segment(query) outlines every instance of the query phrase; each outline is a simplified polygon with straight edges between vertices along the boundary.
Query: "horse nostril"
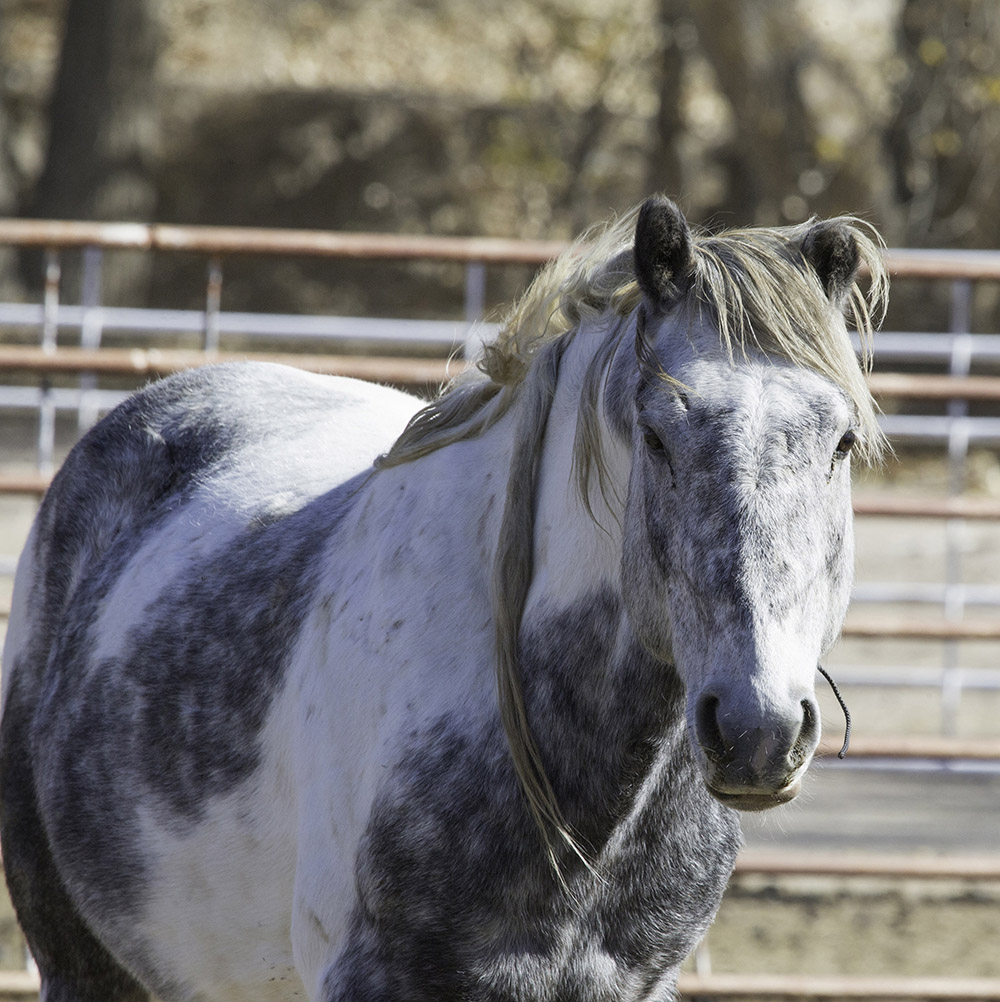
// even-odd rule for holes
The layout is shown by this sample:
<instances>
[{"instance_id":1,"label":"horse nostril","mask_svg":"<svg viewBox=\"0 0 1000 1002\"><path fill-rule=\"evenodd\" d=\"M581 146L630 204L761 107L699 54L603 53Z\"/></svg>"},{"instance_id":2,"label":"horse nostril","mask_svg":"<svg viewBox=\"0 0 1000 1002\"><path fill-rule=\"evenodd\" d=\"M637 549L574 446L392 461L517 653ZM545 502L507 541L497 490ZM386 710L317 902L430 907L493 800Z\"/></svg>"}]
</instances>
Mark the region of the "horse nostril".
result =
<instances>
[{"instance_id":1,"label":"horse nostril","mask_svg":"<svg viewBox=\"0 0 1000 1002\"><path fill-rule=\"evenodd\" d=\"M699 698L695 710L695 722L697 739L702 748L710 758L719 758L725 753L725 743L718 720L719 698L713 695L704 695Z\"/></svg>"},{"instance_id":2,"label":"horse nostril","mask_svg":"<svg viewBox=\"0 0 1000 1002\"><path fill-rule=\"evenodd\" d=\"M818 742L819 732L819 713L817 704L810 699L803 699L800 704L802 708L802 720L797 737L789 753L789 765L793 770L797 768L809 758Z\"/></svg>"},{"instance_id":3,"label":"horse nostril","mask_svg":"<svg viewBox=\"0 0 1000 1002\"><path fill-rule=\"evenodd\" d=\"M820 720L818 705L809 698L790 704L783 713L762 713L745 722L737 714L734 720L726 715L722 697L714 694L704 694L698 698L694 710L695 737L707 761L727 783L750 785L787 784L810 760L819 738Z\"/></svg>"},{"instance_id":4,"label":"horse nostril","mask_svg":"<svg viewBox=\"0 0 1000 1002\"><path fill-rule=\"evenodd\" d=\"M816 706L811 699L803 699L801 702L803 713L803 720L799 736L806 740L810 739L816 735L818 724L818 714Z\"/></svg>"}]
</instances>

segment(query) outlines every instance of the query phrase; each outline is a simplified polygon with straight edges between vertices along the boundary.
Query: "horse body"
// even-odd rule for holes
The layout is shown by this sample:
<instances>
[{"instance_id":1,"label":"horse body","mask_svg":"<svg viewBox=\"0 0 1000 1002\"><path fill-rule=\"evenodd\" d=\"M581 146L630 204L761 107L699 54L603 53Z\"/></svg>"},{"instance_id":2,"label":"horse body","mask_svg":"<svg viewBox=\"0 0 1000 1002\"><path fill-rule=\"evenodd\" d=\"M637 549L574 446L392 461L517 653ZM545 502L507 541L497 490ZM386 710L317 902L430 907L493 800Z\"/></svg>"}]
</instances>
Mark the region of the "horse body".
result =
<instances>
[{"instance_id":1,"label":"horse body","mask_svg":"<svg viewBox=\"0 0 1000 1002\"><path fill-rule=\"evenodd\" d=\"M225 985L232 967L251 977L253 968L231 948L242 938L262 947L265 981L291 957L288 929L295 862L296 796L289 778L291 729L283 674L309 601L306 591L317 558L353 501L350 482L338 490L335 478L363 472L375 452L388 446L420 402L392 391L261 367L223 368L164 382L141 395L84 441L47 499L22 560L4 665L5 707L8 716L5 783L17 785L10 758L34 748L38 807L60 874L88 926L121 946L130 968L169 999L173 964L159 959L186 945L180 967L193 962ZM74 941L49 920L37 942L55 939L53 969L67 966ZM15 832L32 827L33 806L8 793L5 819ZM8 873L17 854L46 853L45 840L7 838ZM29 875L49 861L28 859L23 872ZM362 429L355 426L360 408L371 411ZM87 707L87 715L63 713L70 704ZM49 656L63 670L45 673ZM109 872L95 881L95 866Z\"/></svg>"},{"instance_id":2,"label":"horse body","mask_svg":"<svg viewBox=\"0 0 1000 1002\"><path fill-rule=\"evenodd\" d=\"M0 817L8 885L42 974L46 1000L193 999L438 1000L669 999L680 964L712 920L740 843L734 806L757 810L793 797L819 735L811 673L840 628L850 581L850 507L846 455L857 402L830 377L752 343L737 357L718 338L718 325L679 284L692 259L685 226L674 210L656 206L635 237L641 305L582 319L568 335L536 345L523 379L509 392L475 383L441 399L463 411L455 420L433 407L392 444L419 402L391 391L264 366L216 367L156 384L106 419L77 446L47 495L20 566L4 662L4 709L0 737ZM847 342L833 306L854 274L823 239L795 269L817 267L822 325ZM473 429L437 441L470 414Z\"/></svg>"}]
</instances>

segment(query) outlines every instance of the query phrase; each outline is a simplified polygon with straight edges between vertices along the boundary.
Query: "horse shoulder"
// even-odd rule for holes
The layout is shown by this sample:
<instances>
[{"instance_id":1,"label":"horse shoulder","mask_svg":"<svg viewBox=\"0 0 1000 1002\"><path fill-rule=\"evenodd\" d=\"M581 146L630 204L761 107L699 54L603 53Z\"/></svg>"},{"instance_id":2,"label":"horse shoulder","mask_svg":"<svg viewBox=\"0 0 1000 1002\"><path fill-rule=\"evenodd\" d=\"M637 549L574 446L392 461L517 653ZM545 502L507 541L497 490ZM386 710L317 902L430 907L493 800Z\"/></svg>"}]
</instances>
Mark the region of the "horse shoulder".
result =
<instances>
[{"instance_id":1,"label":"horse shoulder","mask_svg":"<svg viewBox=\"0 0 1000 1002\"><path fill-rule=\"evenodd\" d=\"M446 464L441 453L377 473L330 541L308 615L299 636L289 675L298 714L293 731L300 812L299 857L293 922L295 944L305 970L318 977L343 947L348 931L344 900L354 901L358 880L367 887L372 876L398 864L397 851L373 837L394 813L405 812L417 852L420 835L449 809L457 823L477 781L475 769L456 760L446 769L447 749L460 747L478 759L484 744L503 762L504 751L494 697L492 623L489 596L490 562L485 551L501 506L492 495L492 480L473 457L479 445L459 443L445 451L455 454ZM413 906L419 908L423 891L415 894ZM442 822L436 840L447 838Z\"/></svg>"}]
</instances>

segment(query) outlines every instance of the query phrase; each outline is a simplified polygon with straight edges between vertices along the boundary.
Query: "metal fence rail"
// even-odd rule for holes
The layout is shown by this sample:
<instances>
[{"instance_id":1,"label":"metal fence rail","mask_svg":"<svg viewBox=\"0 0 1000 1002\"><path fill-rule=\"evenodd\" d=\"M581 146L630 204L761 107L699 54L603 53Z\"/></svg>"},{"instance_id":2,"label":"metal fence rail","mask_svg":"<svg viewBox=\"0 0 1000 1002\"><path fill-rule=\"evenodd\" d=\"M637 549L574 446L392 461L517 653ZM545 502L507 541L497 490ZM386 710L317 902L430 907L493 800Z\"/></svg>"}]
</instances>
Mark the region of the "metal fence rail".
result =
<instances>
[{"instance_id":1,"label":"metal fence rail","mask_svg":"<svg viewBox=\"0 0 1000 1002\"><path fill-rule=\"evenodd\" d=\"M0 411L38 414L38 475L0 478L0 491L41 490L53 468L56 416L74 411L80 431L122 399L125 391L99 386L101 377L128 375L140 379L234 354L221 351L223 339L236 332L244 339L314 338L324 353L276 358L318 371L342 373L410 386L434 387L450 374L445 359L406 359L407 349L435 347L442 355L470 352L469 338L490 337L495 329L481 323L486 265L540 265L565 248L562 242L210 227L19 220L0 220L0 244L45 249L45 292L41 303L0 303L0 333L6 326L38 330L38 347L0 345L0 372L33 372L38 378L35 385L0 385ZM952 497L944 499L859 498L858 514L940 518L955 520L995 518L1000 502L962 497L969 448L1000 444L1000 417L969 416L969 403L1000 401L1000 335L969 334L973 283L1000 280L1000 254L987 252L891 250L885 256L893 277L944 280L952 284L950 331L936 335L883 331L876 340L879 364L922 362L944 368L936 375L877 371L872 377L872 391L883 398L945 402L947 414L886 414L883 427L894 441L943 445L951 465ZM446 261L464 264L466 271L464 321L412 320L233 313L222 310L223 264L230 257L264 254L356 259ZM125 250L197 253L206 260L205 310L151 310L105 306L99 301L103 252ZM969 604L996 606L998 595L990 589L963 590L960 581L948 580L936 588L886 589L867 583L860 596L863 601L902 601L947 604L951 620ZM60 302L61 257L70 251L82 253L81 304ZM201 338L201 350L141 347L150 334L195 334ZM126 350L100 347L104 332L129 331L137 346ZM355 354L359 343L393 350L395 358L364 358ZM76 377L76 386L50 385L58 375ZM955 627L941 628L934 635L953 635ZM452 373L465 363L458 358L449 366ZM353 352L336 351L349 341Z\"/></svg>"},{"instance_id":2,"label":"metal fence rail","mask_svg":"<svg viewBox=\"0 0 1000 1002\"><path fill-rule=\"evenodd\" d=\"M491 336L494 328L482 324L486 266L542 264L564 248L563 243L218 228L0 220L0 245L42 248L45 252L45 292L41 303L0 303L0 343L5 329L37 330L37 346L0 344L0 372L30 379L29 385L0 385L0 413L31 413L39 421L36 470L0 474L0 492L40 496L52 475L56 414L74 413L81 430L126 394L99 384L105 378L140 380L235 354L222 349L231 334L275 343L314 340L323 350L312 354L239 352L239 357L263 357L308 368L411 386L435 387L464 364L477 338ZM998 620L968 613L969 608L1000 608L1000 588L961 581L957 536L963 524L1000 519L1000 500L965 495L966 465L972 447L1000 444L1000 417L972 415L970 405L1000 403L1000 335L969 334L972 293L976 281L1000 282L1000 253L891 250L886 258L892 276L951 282L953 308L947 333L882 332L877 339L878 370L871 378L872 391L883 400L930 401L945 414L886 414L884 428L896 443L929 444L946 450L950 467L950 496L903 498L871 493L854 499L859 517L943 520L949 537L948 579L936 584L889 585L863 581L856 596L864 607L852 613L844 634L854 638L914 638L943 644L941 668L868 674L858 667L851 682L937 687L954 697L964 688L1000 689L1000 671L963 671L957 664L957 642L1000 640ZM234 313L222 309L224 262L232 256L255 254L455 262L466 268L463 320L411 320ZM680 991L689 998L1000 999L1000 980L981 978L853 978L685 974ZM103 251L124 250L198 253L206 259L205 310L149 310L101 305L99 293ZM848 878L1000 880L998 858L747 853L739 861L736 878L820 875ZM957 769L972 767L1000 768L1000 740L968 741L946 736L854 738L849 761L881 765L923 763ZM61 257L70 252L83 254L82 303L60 302ZM25 972L0 973L0 997L35 998L38 981ZM195 335L202 342L199 350L150 347L151 335ZM871 605L938 605L941 616L870 613ZM101 347L105 332L129 332L136 346L124 349ZM916 365L940 369L935 373L881 371L886 367ZM377 358L343 350L365 344L383 353ZM437 349L440 358L409 358L416 347ZM0 571L12 572L13 559L0 557ZM835 754L838 743L824 743L821 754ZM56 379L76 381L73 386L51 385Z\"/></svg>"},{"instance_id":3,"label":"metal fence rail","mask_svg":"<svg viewBox=\"0 0 1000 1002\"><path fill-rule=\"evenodd\" d=\"M913 1002L984 1000L995 1002L1000 996L1000 979L991 978L819 976L813 975L681 974L678 985L681 997L695 999L804 999L900 1001Z\"/></svg>"}]
</instances>

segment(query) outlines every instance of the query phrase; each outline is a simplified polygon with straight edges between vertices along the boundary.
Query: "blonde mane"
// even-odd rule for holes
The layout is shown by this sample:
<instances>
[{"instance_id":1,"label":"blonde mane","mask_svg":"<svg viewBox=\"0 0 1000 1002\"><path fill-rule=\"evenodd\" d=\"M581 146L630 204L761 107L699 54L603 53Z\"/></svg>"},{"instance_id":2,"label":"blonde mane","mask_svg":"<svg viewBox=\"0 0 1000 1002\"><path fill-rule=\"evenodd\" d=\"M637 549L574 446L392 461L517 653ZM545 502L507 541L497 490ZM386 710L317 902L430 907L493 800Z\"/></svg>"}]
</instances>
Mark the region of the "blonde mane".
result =
<instances>
[{"instance_id":1,"label":"blonde mane","mask_svg":"<svg viewBox=\"0 0 1000 1002\"><path fill-rule=\"evenodd\" d=\"M831 321L841 306L830 302L817 276L798 249L813 221L787 227L730 230L717 235L692 234L693 274L686 298L712 313L721 343L732 356L753 346L824 374L847 393L857 411L860 457L875 462L885 445L865 376L870 367L872 334L886 313L888 282L878 234L870 225L850 216L832 221L846 226L854 239L868 284L867 292L855 281L844 299L849 321L861 338L862 352L860 366L852 344ZM478 435L506 413L519 395L533 362L546 345L571 337L584 322L606 316L627 319L635 312L642 298L634 272L632 244L638 208L626 215L589 230L540 272L521 299L506 313L497 339L485 347L476 367L459 377L414 417L392 448L376 462L379 468L406 463L452 442ZM621 337L627 325L611 323L610 338ZM607 364L616 345L612 342L600 355Z\"/></svg>"},{"instance_id":2,"label":"blonde mane","mask_svg":"<svg viewBox=\"0 0 1000 1002\"><path fill-rule=\"evenodd\" d=\"M517 647L523 613L532 578L533 508L537 490L538 463L563 352L580 326L603 318L604 337L587 368L580 397L574 457L578 486L586 508L592 472L605 493L609 488L602 452L600 388L617 345L633 331L641 297L632 259L637 211L589 232L542 270L521 300L508 312L497 340L485 348L476 368L463 375L412 419L395 444L375 465L380 469L409 462L452 443L480 435L510 410L515 401L522 401L492 579L492 595L499 708L514 768L556 874L560 875L560 845L592 867L594 862L564 821L530 728L523 696ZM855 406L860 456L870 462L879 458L884 442L865 376L870 365L872 332L885 314L888 283L876 231L852 217L836 219L852 234L869 281L866 294L855 281L840 302L833 304L800 248L812 222L785 228L756 228L692 237L693 272L683 299L711 316L730 358L757 347L825 375L844 390ZM850 338L837 316L844 306L863 346L860 365Z\"/></svg>"}]
</instances>

